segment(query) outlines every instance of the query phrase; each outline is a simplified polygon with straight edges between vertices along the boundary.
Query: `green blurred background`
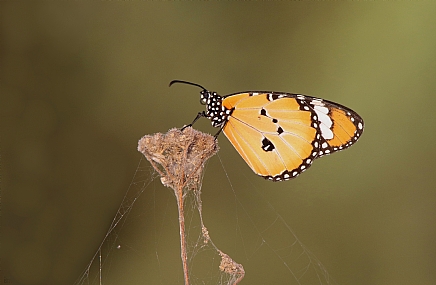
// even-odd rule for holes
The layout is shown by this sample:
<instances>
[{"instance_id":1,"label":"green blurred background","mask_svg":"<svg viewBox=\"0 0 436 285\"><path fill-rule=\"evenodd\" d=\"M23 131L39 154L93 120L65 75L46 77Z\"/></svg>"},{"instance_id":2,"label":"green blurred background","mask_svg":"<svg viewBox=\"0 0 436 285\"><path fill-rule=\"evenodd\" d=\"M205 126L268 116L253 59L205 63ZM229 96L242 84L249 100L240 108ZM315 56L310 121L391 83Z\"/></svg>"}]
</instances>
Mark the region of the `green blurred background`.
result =
<instances>
[{"instance_id":1,"label":"green blurred background","mask_svg":"<svg viewBox=\"0 0 436 285\"><path fill-rule=\"evenodd\" d=\"M274 213L280 214L299 238L323 264L336 284L436 284L436 152L435 143L436 71L436 7L435 3L235 2L83 2L1 1L1 10L1 226L2 282L17 284L73 284L88 264L103 239L132 180L141 157L136 148L139 137L189 123L202 110L197 87L179 85L167 88L173 78L193 81L222 94L251 90L273 90L307 94L339 102L357 111L365 120L366 128L361 140L349 150L322 159L297 179L282 183L271 183L255 176L224 137L220 137L221 152L208 163L203 185L204 217L216 244L245 267L246 276L242 284L296 284L282 264L272 271L267 268L264 253L265 246L244 253L232 239L239 239L235 226L239 223L235 196L254 208L270 202ZM183 284L178 245L177 211L172 193L156 180L147 187L134 206L135 214L127 218L134 225L121 239L136 240L123 265L115 265L106 270L124 282L114 282L115 278L104 280L103 284ZM195 127L210 133L217 131L204 119ZM252 213L254 224L263 214L264 205ZM145 179L149 179L152 172L143 160ZM244 235L243 245L251 245L250 235Z\"/></svg>"}]
</instances>

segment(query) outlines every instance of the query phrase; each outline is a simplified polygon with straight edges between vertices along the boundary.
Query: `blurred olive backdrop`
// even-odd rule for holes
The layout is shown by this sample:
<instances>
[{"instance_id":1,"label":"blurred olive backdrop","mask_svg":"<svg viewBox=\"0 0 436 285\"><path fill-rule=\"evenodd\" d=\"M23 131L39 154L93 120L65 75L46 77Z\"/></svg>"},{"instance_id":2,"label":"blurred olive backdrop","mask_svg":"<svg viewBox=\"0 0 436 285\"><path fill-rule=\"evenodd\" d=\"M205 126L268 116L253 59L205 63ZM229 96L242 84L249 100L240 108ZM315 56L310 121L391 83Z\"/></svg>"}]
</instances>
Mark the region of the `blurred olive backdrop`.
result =
<instances>
[{"instance_id":1,"label":"blurred olive backdrop","mask_svg":"<svg viewBox=\"0 0 436 285\"><path fill-rule=\"evenodd\" d=\"M191 86L167 86L172 79L190 80L222 94L251 90L271 90L301 93L336 101L357 111L365 120L366 128L361 140L349 150L322 159L297 179L282 183L271 183L255 176L224 137L219 137L221 152L208 165L203 184L204 217L216 244L245 267L246 277L242 284L289 284L292 277L283 265L274 271L262 270L262 251L251 251L247 256L234 246L235 230L235 194L254 207L268 201L326 268L337 284L436 284L436 126L436 7L435 3L233 2L130 2L1 1L1 10L1 226L2 282L17 284L73 284L86 267L102 240L129 186L141 156L136 150L139 137L189 123L204 107L199 104L199 89ZM126 277L123 283L106 280L102 284L167 284L166 275L174 274L175 283L183 284L179 260L176 205L170 191L155 180L133 206L141 214L141 201L146 201L145 212L134 218L142 223L140 241L149 252L132 251L130 265L109 267L112 274ZM216 133L204 119L195 126L205 132ZM164 238L170 252L155 247ZM163 268L161 264L171 259L173 268ZM134 229L128 233L134 238L140 233ZM173 222L155 220L162 215ZM244 236L245 243L251 244L250 236ZM230 220L230 229L222 223Z\"/></svg>"}]
</instances>

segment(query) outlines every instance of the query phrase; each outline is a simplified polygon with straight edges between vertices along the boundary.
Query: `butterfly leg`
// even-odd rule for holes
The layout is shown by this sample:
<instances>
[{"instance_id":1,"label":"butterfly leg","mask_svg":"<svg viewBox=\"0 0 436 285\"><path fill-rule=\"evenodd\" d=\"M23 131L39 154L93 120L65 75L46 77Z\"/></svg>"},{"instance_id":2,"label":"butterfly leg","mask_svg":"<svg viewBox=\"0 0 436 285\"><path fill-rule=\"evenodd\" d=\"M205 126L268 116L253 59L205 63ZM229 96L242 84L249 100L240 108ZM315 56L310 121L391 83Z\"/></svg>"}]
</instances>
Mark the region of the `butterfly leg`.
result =
<instances>
[{"instance_id":1,"label":"butterfly leg","mask_svg":"<svg viewBox=\"0 0 436 285\"><path fill-rule=\"evenodd\" d=\"M199 112L196 117L192 122L191 124L186 125L181 128L181 132L182 131L186 128L188 127L192 127L192 126L198 119L202 117L206 117L206 113L203 111L204 112Z\"/></svg>"},{"instance_id":2,"label":"butterfly leg","mask_svg":"<svg viewBox=\"0 0 436 285\"><path fill-rule=\"evenodd\" d=\"M223 125L214 136L214 137L216 140L223 129L224 125Z\"/></svg>"}]
</instances>

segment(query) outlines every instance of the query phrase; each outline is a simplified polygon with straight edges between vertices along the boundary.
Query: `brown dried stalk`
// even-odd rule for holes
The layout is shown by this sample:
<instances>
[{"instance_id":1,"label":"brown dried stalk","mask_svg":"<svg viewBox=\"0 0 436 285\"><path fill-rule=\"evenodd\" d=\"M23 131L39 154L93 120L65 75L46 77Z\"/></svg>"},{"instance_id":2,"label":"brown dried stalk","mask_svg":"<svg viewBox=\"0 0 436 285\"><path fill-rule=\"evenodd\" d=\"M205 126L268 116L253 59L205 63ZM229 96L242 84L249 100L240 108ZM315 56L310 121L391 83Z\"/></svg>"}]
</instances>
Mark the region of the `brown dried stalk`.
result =
<instances>
[{"instance_id":1,"label":"brown dried stalk","mask_svg":"<svg viewBox=\"0 0 436 285\"><path fill-rule=\"evenodd\" d=\"M139 142L138 149L152 165L159 174L163 185L172 188L175 194L178 206L180 236L181 250L181 257L183 266L185 285L189 285L189 281L187 257L187 250L185 232L184 207L184 198L186 195L186 191L196 191L197 203L198 203L205 243L211 241L206 228L203 223L201 212L200 186L205 162L219 150L216 139L208 134L204 134L189 127L181 131L177 129L172 129L166 134L145 135ZM227 273L235 273L233 272L227 272L230 258L215 247L222 257L226 259L226 265L221 264L221 270ZM240 270L237 280L234 284L240 281L244 275ZM233 263L233 271L236 267ZM239 265L243 271L242 265Z\"/></svg>"}]
</instances>

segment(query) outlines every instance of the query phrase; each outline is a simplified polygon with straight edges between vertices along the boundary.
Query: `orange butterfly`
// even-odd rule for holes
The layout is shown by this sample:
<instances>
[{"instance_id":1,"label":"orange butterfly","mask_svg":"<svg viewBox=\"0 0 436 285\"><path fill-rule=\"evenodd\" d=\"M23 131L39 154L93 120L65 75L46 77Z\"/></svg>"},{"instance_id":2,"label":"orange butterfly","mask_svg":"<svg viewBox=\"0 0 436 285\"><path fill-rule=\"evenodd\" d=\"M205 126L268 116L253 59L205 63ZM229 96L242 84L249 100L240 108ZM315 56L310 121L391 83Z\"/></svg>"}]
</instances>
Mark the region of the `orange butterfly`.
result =
<instances>
[{"instance_id":1,"label":"orange butterfly","mask_svg":"<svg viewBox=\"0 0 436 285\"><path fill-rule=\"evenodd\" d=\"M206 106L206 111L199 112L193 122L182 129L192 125L201 117L205 117L211 120L212 126L220 128L216 136L222 131L246 162L256 174L273 181L281 181L294 178L309 168L315 159L334 152L347 148L356 142L362 134L364 127L364 123L361 117L351 109L333 102L305 95L279 92L250 91L221 96L215 92L211 92L198 84L174 79L170 84L181 83L193 85L203 89L200 93L200 103Z\"/></svg>"}]
</instances>

